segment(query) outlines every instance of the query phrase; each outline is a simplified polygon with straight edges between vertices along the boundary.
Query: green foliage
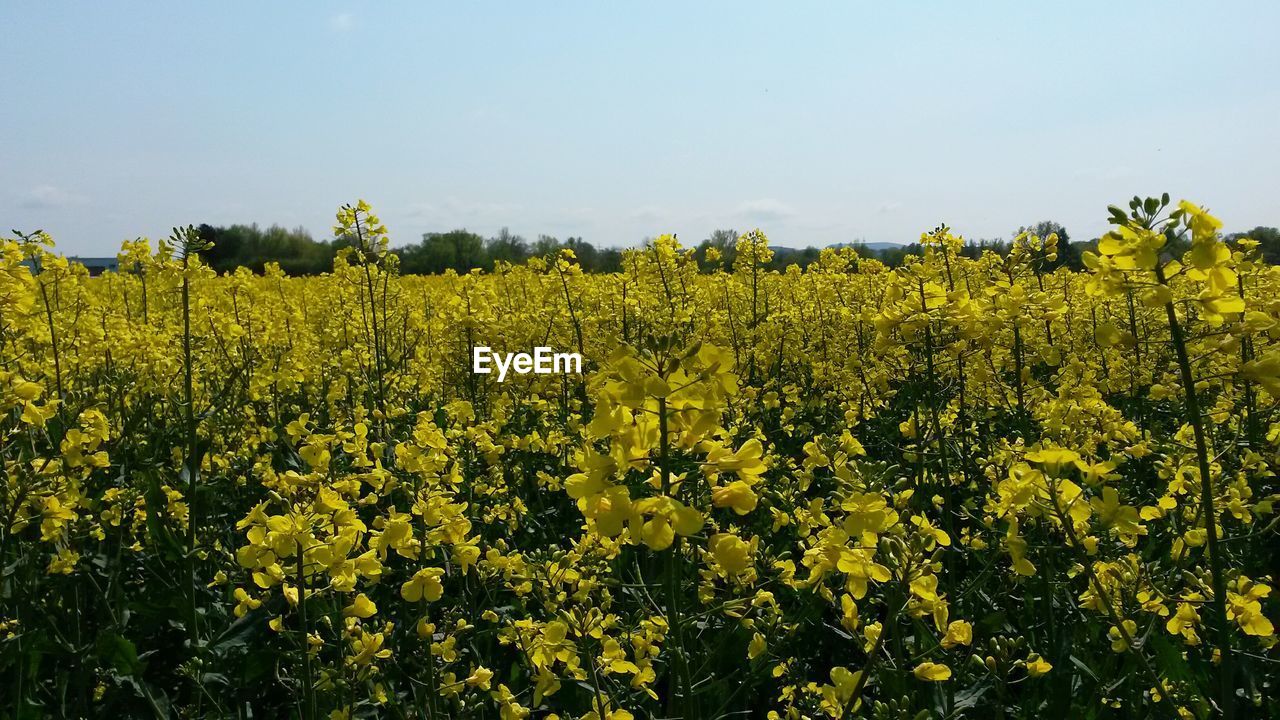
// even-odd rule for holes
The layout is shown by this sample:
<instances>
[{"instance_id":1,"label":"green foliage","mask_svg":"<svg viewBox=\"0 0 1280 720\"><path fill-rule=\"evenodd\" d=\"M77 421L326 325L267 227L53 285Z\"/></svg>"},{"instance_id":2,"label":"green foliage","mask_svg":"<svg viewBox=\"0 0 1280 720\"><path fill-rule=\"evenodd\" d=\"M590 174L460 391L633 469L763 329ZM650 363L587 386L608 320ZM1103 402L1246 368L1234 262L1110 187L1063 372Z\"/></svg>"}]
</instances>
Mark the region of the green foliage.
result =
<instances>
[{"instance_id":1,"label":"green foliage","mask_svg":"<svg viewBox=\"0 0 1280 720\"><path fill-rule=\"evenodd\" d=\"M219 273L232 271L239 267L246 267L258 273L262 272L268 262L277 262L287 275L310 275L330 271L336 251L344 244L340 241L329 243L315 241L304 228L289 230L276 225L263 229L256 224L219 227L202 224L199 228L200 237L213 245L200 251L201 259Z\"/></svg>"},{"instance_id":2,"label":"green foliage","mask_svg":"<svg viewBox=\"0 0 1280 720\"><path fill-rule=\"evenodd\" d=\"M1229 235L1226 239L1233 243L1242 239L1249 239L1259 243L1259 249L1265 262L1272 264L1280 264L1280 228L1258 226L1246 232Z\"/></svg>"},{"instance_id":3,"label":"green foliage","mask_svg":"<svg viewBox=\"0 0 1280 720\"><path fill-rule=\"evenodd\" d=\"M520 264L533 257L549 258L557 255L561 249L571 249L584 272L617 272L621 264L621 250L597 247L577 236L564 240L541 234L533 243L504 227L491 239L465 229L424 234L420 242L391 250L400 257L403 274L439 274L451 269L462 274L474 269L491 270L496 262ZM202 259L220 274L244 266L260 274L267 263L278 262L287 275L313 275L331 271L335 253L349 242L345 240L315 241L303 227L290 230L275 225L264 229L255 224L220 227L199 225L200 236L214 245L200 252ZM1043 221L1014 230L1012 238L1025 231L1043 238L1054 232L1059 236L1058 257L1044 267L1048 270L1064 267L1082 271L1082 252L1096 247L1096 241L1071 242L1067 229L1054 221ZM732 265L738 233L732 229L716 229L696 247L695 258L704 272ZM921 246L917 243L875 248L859 242L849 244L861 257L879 260L890 267L900 267L909 256L921 256ZM1269 264L1280 264L1280 229L1259 226L1250 231L1226 236L1229 241L1248 238L1259 242L1263 259ZM766 269L780 271L793 264L805 268L819 257L819 249L811 246L802 249L774 246L774 255ZM988 250L1005 256L1010 244L1004 239L966 240L959 254L975 260ZM707 250L714 250L720 258L709 262ZM1172 251L1184 251L1173 238Z\"/></svg>"}]
</instances>

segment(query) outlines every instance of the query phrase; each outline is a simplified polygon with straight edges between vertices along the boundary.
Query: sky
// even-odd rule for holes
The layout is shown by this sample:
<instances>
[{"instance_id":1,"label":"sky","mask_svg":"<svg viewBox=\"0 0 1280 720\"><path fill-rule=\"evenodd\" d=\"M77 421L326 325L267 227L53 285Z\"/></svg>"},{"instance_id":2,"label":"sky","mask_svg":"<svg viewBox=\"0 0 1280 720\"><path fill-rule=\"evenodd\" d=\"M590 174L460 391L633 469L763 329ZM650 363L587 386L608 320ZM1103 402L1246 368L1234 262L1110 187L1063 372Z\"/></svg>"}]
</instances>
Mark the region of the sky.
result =
<instances>
[{"instance_id":1,"label":"sky","mask_svg":"<svg viewBox=\"0 0 1280 720\"><path fill-rule=\"evenodd\" d=\"M944 221L968 239L1007 237L1018 227L1051 218L1081 241L1105 231L1106 205L1164 192L1206 205L1233 230L1280 225L1280 2L646 2L64 2L0 0L0 231L46 229L66 254L112 255L126 238L166 236L174 225L252 223L305 227L319 239L329 239L336 207L363 197L380 213L395 246L416 242L424 232L464 228L490 236L503 227L523 235L579 236L599 246L629 246L666 231L693 245L718 228L762 229L776 245L799 247L852 241L909 242Z\"/></svg>"}]
</instances>

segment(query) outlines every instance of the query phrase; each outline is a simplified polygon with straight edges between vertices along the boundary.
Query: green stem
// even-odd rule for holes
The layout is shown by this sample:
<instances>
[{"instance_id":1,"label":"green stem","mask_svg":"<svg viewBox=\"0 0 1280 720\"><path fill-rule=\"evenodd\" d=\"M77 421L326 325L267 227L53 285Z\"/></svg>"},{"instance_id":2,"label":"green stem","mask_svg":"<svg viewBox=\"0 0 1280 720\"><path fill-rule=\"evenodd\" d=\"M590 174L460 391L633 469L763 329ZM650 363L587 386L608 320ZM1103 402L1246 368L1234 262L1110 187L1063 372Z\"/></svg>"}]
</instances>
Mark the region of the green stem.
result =
<instances>
[{"instance_id":1,"label":"green stem","mask_svg":"<svg viewBox=\"0 0 1280 720\"><path fill-rule=\"evenodd\" d=\"M1218 649L1221 655L1219 666L1219 711L1229 720L1234 717L1234 667L1226 609L1225 571L1217 531L1218 514L1215 509L1208 446L1194 377L1186 347L1186 341L1173 301L1165 302L1165 309L1183 386L1187 420L1192 426L1200 479L1200 492L1207 537L1213 595L1210 605ZM1162 268L1156 266L1156 278L1163 285L1167 285Z\"/></svg>"},{"instance_id":2,"label":"green stem","mask_svg":"<svg viewBox=\"0 0 1280 720\"><path fill-rule=\"evenodd\" d=\"M667 714L673 717L675 712L682 707L691 712L690 717L698 718L696 699L692 695L692 686L681 618L679 596L681 581L680 550L682 538L676 538L667 557L666 579L668 626L674 637L676 647L673 651L677 676L672 678L671 691L668 697ZM664 494L670 496L671 490L670 478L667 403L665 398L659 398L660 462L661 483ZM675 692L678 682L680 690Z\"/></svg>"},{"instance_id":3,"label":"green stem","mask_svg":"<svg viewBox=\"0 0 1280 720\"><path fill-rule=\"evenodd\" d=\"M298 606L302 637L303 680L305 684L303 690L304 711L303 720L315 720L315 705L313 676L312 672L308 623L306 609L306 599L305 554L303 544L299 540L297 565L298 581Z\"/></svg>"},{"instance_id":4,"label":"green stem","mask_svg":"<svg viewBox=\"0 0 1280 720\"><path fill-rule=\"evenodd\" d=\"M188 642L193 660L199 657L199 630L196 540L197 529L200 522L199 505L197 501L197 486L200 462L197 457L197 424L194 412L193 370L189 268L190 248L184 245L182 263L183 279L181 289L183 321L183 355L186 452L188 523L186 538L186 567L189 592ZM201 671L197 664L191 681L195 684L194 701L198 708L203 702L203 690L200 677Z\"/></svg>"}]
</instances>

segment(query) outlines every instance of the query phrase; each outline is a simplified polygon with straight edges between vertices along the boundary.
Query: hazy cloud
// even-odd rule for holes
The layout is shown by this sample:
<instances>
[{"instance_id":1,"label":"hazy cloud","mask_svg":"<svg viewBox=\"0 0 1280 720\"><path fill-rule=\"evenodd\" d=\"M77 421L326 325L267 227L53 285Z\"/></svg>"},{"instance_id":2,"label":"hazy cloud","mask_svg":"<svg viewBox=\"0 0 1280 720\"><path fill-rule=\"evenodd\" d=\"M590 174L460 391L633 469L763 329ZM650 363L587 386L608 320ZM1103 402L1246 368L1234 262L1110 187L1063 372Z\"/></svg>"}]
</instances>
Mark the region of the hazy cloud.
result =
<instances>
[{"instance_id":1,"label":"hazy cloud","mask_svg":"<svg viewBox=\"0 0 1280 720\"><path fill-rule=\"evenodd\" d=\"M752 222L778 222L794 217L798 214L794 208L779 200L772 198L762 198L741 203L734 211L734 215Z\"/></svg>"},{"instance_id":2,"label":"hazy cloud","mask_svg":"<svg viewBox=\"0 0 1280 720\"><path fill-rule=\"evenodd\" d=\"M84 203L84 197L53 185L43 184L33 188L25 194L19 202L19 206L25 209L44 209L63 208Z\"/></svg>"},{"instance_id":3,"label":"hazy cloud","mask_svg":"<svg viewBox=\"0 0 1280 720\"><path fill-rule=\"evenodd\" d=\"M651 224L670 221L670 214L662 208L651 205L645 205L632 210L626 215L627 219L636 222Z\"/></svg>"},{"instance_id":4,"label":"hazy cloud","mask_svg":"<svg viewBox=\"0 0 1280 720\"><path fill-rule=\"evenodd\" d=\"M354 24L354 17L351 13L343 12L332 15L329 19L329 25L330 29L336 32L345 32L351 29Z\"/></svg>"},{"instance_id":5,"label":"hazy cloud","mask_svg":"<svg viewBox=\"0 0 1280 720\"><path fill-rule=\"evenodd\" d=\"M410 204L404 213L407 217L426 222L460 225L468 223L500 223L509 222L512 216L520 213L525 208L517 203L506 203L486 201L476 201L450 196L436 202L423 202Z\"/></svg>"}]
</instances>

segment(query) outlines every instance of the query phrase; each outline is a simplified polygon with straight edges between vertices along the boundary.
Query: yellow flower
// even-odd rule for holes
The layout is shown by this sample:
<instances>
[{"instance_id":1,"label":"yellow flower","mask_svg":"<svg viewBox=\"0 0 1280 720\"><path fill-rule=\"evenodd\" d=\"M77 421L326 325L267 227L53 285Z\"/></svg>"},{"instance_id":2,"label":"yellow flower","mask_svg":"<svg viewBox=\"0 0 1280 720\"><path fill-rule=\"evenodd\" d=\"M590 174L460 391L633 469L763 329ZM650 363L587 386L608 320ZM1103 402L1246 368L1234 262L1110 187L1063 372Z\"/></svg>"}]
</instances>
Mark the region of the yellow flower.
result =
<instances>
[{"instance_id":1,"label":"yellow flower","mask_svg":"<svg viewBox=\"0 0 1280 720\"><path fill-rule=\"evenodd\" d=\"M757 658L765 652L767 648L767 643L765 637L758 632L753 635L748 647L748 659L753 660Z\"/></svg>"},{"instance_id":2,"label":"yellow flower","mask_svg":"<svg viewBox=\"0 0 1280 720\"><path fill-rule=\"evenodd\" d=\"M1125 639L1125 635L1117 626L1111 626L1108 631L1108 636L1111 642L1111 648L1113 652L1120 653L1124 652L1129 649L1129 644ZM1136 622L1132 620L1124 620L1122 624L1125 632L1131 639L1136 634L1137 630Z\"/></svg>"},{"instance_id":3,"label":"yellow flower","mask_svg":"<svg viewBox=\"0 0 1280 720\"><path fill-rule=\"evenodd\" d=\"M719 508L732 507L737 514L744 515L755 509L758 499L751 487L741 480L736 480L726 485L718 486L712 489L712 496L713 504Z\"/></svg>"},{"instance_id":4,"label":"yellow flower","mask_svg":"<svg viewBox=\"0 0 1280 720\"><path fill-rule=\"evenodd\" d=\"M78 552L65 548L60 548L57 553L50 561L47 571L48 574L64 574L68 575L73 573L76 565L79 561L81 556Z\"/></svg>"},{"instance_id":5,"label":"yellow flower","mask_svg":"<svg viewBox=\"0 0 1280 720\"><path fill-rule=\"evenodd\" d=\"M343 615L347 617L355 617L366 619L377 613L377 606L363 593L359 593L350 604L343 608Z\"/></svg>"},{"instance_id":6,"label":"yellow flower","mask_svg":"<svg viewBox=\"0 0 1280 720\"><path fill-rule=\"evenodd\" d=\"M939 664L925 661L921 663L914 668L913 673L917 679L929 682L941 682L950 679L952 672L950 668L944 664Z\"/></svg>"},{"instance_id":7,"label":"yellow flower","mask_svg":"<svg viewBox=\"0 0 1280 720\"><path fill-rule=\"evenodd\" d=\"M1068 449L1053 447L1047 447L1026 454L1026 459L1030 461L1041 465L1050 472L1055 472L1060 468L1067 465L1072 465L1080 459L1079 453Z\"/></svg>"},{"instance_id":8,"label":"yellow flower","mask_svg":"<svg viewBox=\"0 0 1280 720\"><path fill-rule=\"evenodd\" d=\"M971 645L973 637L972 627L969 622L961 620L957 620L951 622L948 626L946 633L941 643L943 647L949 649L958 645Z\"/></svg>"},{"instance_id":9,"label":"yellow flower","mask_svg":"<svg viewBox=\"0 0 1280 720\"><path fill-rule=\"evenodd\" d=\"M748 483L756 481L763 472L767 469L767 465L762 458L764 453L762 445L758 439L753 438L746 441L737 452L719 456L708 462L714 462L720 471L735 471L740 479Z\"/></svg>"},{"instance_id":10,"label":"yellow flower","mask_svg":"<svg viewBox=\"0 0 1280 720\"><path fill-rule=\"evenodd\" d=\"M370 633L360 628L350 641L351 650L355 654L348 658L349 663L356 666L367 666L377 659L384 659L391 656L391 650L383 647L386 637L381 633Z\"/></svg>"},{"instance_id":11,"label":"yellow flower","mask_svg":"<svg viewBox=\"0 0 1280 720\"><path fill-rule=\"evenodd\" d=\"M466 684L472 687L476 687L482 690L489 690L491 686L490 682L493 676L493 672L482 666L477 666L465 680Z\"/></svg>"},{"instance_id":12,"label":"yellow flower","mask_svg":"<svg viewBox=\"0 0 1280 720\"><path fill-rule=\"evenodd\" d=\"M899 521L898 513L889 507L884 497L877 493L855 493L841 503L841 508L848 513L843 524L844 531L852 538L859 539L862 545L874 545L878 534L887 530Z\"/></svg>"},{"instance_id":13,"label":"yellow flower","mask_svg":"<svg viewBox=\"0 0 1280 720\"><path fill-rule=\"evenodd\" d=\"M1156 266L1160 249L1165 245L1166 239L1163 233L1157 232L1141 227L1122 225L1104 235L1098 241L1098 252L1113 263L1118 270L1151 270Z\"/></svg>"},{"instance_id":14,"label":"yellow flower","mask_svg":"<svg viewBox=\"0 0 1280 720\"><path fill-rule=\"evenodd\" d=\"M745 541L733 534L721 533L712 536L709 540L709 548L719 567L728 573L736 574L741 572L751 565L752 561L753 544Z\"/></svg>"},{"instance_id":15,"label":"yellow flower","mask_svg":"<svg viewBox=\"0 0 1280 720\"><path fill-rule=\"evenodd\" d=\"M1038 655L1032 653L1026 665L1028 672L1031 677L1039 677L1044 675L1052 669L1052 664L1042 658Z\"/></svg>"},{"instance_id":16,"label":"yellow flower","mask_svg":"<svg viewBox=\"0 0 1280 720\"><path fill-rule=\"evenodd\" d=\"M1200 618L1195 606L1187 602L1180 602L1175 614L1166 623L1166 629L1171 634L1183 636L1184 640L1187 644L1194 645L1199 644L1199 639L1195 631L1195 627L1199 622Z\"/></svg>"},{"instance_id":17,"label":"yellow flower","mask_svg":"<svg viewBox=\"0 0 1280 720\"><path fill-rule=\"evenodd\" d=\"M403 599L410 602L418 602L423 600L436 601L443 596L443 587L440 580L444 573L444 569L429 567L418 571L410 580L402 584L400 593Z\"/></svg>"},{"instance_id":18,"label":"yellow flower","mask_svg":"<svg viewBox=\"0 0 1280 720\"><path fill-rule=\"evenodd\" d=\"M634 511L650 518L644 521L641 530L641 540L653 550L665 550L671 546L676 535L685 536L693 535L701 530L703 523L702 515L696 510L688 507L679 501L667 496L658 496L637 501L634 505Z\"/></svg>"},{"instance_id":19,"label":"yellow flower","mask_svg":"<svg viewBox=\"0 0 1280 720\"><path fill-rule=\"evenodd\" d=\"M258 608L261 604L261 600L252 597L242 588L237 587L234 592L233 595L237 601L237 605L233 612L236 617L242 617L251 610Z\"/></svg>"},{"instance_id":20,"label":"yellow flower","mask_svg":"<svg viewBox=\"0 0 1280 720\"><path fill-rule=\"evenodd\" d=\"M1111 528L1125 543L1131 547L1135 544L1138 535L1145 534L1146 530L1139 522L1139 513L1136 508L1121 504L1116 490L1109 486L1103 488L1101 499L1096 497L1090 500L1090 505L1104 525Z\"/></svg>"},{"instance_id":21,"label":"yellow flower","mask_svg":"<svg viewBox=\"0 0 1280 720\"><path fill-rule=\"evenodd\" d=\"M1271 621L1263 615L1260 599L1270 594L1270 587L1264 584L1251 582L1246 576L1241 576L1237 582L1240 589L1246 590L1245 594L1227 592L1227 606L1229 618L1235 621L1246 634L1261 637L1271 637L1274 633L1274 627Z\"/></svg>"}]
</instances>

